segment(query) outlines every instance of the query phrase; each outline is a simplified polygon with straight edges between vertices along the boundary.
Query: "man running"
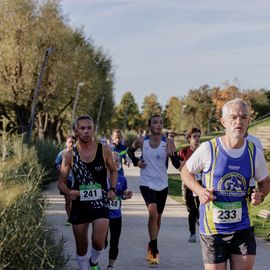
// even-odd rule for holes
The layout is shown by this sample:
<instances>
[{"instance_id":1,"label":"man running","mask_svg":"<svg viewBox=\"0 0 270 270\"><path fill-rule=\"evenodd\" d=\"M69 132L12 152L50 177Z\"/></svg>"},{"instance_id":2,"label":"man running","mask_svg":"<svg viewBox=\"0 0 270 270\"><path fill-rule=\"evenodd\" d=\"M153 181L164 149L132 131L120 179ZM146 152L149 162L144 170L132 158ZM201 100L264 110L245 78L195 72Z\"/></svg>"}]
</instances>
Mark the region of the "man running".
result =
<instances>
[{"instance_id":1,"label":"man running","mask_svg":"<svg viewBox=\"0 0 270 270\"><path fill-rule=\"evenodd\" d=\"M76 136L69 134L66 140L66 149L63 150L59 152L56 158L55 163L55 168L59 170L60 171L61 166L63 157L63 153L69 149L71 149L73 145L74 145L76 141ZM64 196L65 200L65 208L68 218L64 225L68 226L72 224L69 221L70 214L71 208L71 200L66 196ZM74 180L73 174L71 170L70 171L67 180L67 184L68 188L71 188L73 186ZM64 195L62 194L64 193L60 192L61 195Z\"/></svg>"},{"instance_id":2,"label":"man running","mask_svg":"<svg viewBox=\"0 0 270 270\"><path fill-rule=\"evenodd\" d=\"M117 172L114 163L111 151L109 147L96 142L94 135L94 123L91 117L84 115L76 119L75 128L75 132L78 142L73 148L64 153L58 184L60 191L64 193L72 202L70 217L70 221L73 227L73 231L76 243L77 259L80 270L88 270L90 265L90 270L99 270L98 259L102 250L103 250L109 222L109 212L108 199L115 199ZM92 239L91 256L89 260L87 253L88 249L88 231L89 223L92 223ZM74 186L70 189L67 185L67 180L68 174L71 169L74 175ZM107 188L107 170L109 171L110 189Z\"/></svg>"},{"instance_id":3,"label":"man running","mask_svg":"<svg viewBox=\"0 0 270 270\"><path fill-rule=\"evenodd\" d=\"M119 155L118 168L118 174L124 175L123 165L123 161L124 159L124 164L129 167L130 165L129 161L127 159L127 154L126 156L127 151L126 147L122 144L123 138L123 137L122 133L120 129L115 129L112 134L111 139L112 140L110 145L111 149L114 153Z\"/></svg>"},{"instance_id":4,"label":"man running","mask_svg":"<svg viewBox=\"0 0 270 270\"><path fill-rule=\"evenodd\" d=\"M250 119L248 113L248 105L239 98L227 102L223 105L221 122L225 129L225 135L202 144L189 159L181 171L182 178L187 186L198 195L201 203L200 208L200 235L205 270L225 270L227 265L227 260L230 260L231 270L251 270L254 264L256 252L256 243L254 233L254 228L249 215L249 199L248 197L250 180L253 176L258 183L258 190L254 190L251 196L251 203L254 205L259 205L270 190L270 180L264 156L262 152L251 142L247 141L244 137L246 133ZM194 174L199 171L203 171L203 187L196 180Z\"/></svg>"},{"instance_id":5,"label":"man running","mask_svg":"<svg viewBox=\"0 0 270 270\"><path fill-rule=\"evenodd\" d=\"M150 135L144 137L142 136L138 137L128 150L128 154L134 165L140 167L140 187L141 193L146 203L149 215L148 222L148 228L150 241L148 245L147 259L150 264L159 264L159 253L157 243L158 235L161 223L161 218L166 202L168 191L168 177L167 173L168 159L169 155L175 168L180 168L180 162L176 152L175 144L173 140L162 135L163 123L163 118L159 115L153 115L148 121L148 126L150 130ZM135 156L135 151L139 148L141 148L142 155L140 159Z\"/></svg>"},{"instance_id":6,"label":"man running","mask_svg":"<svg viewBox=\"0 0 270 270\"><path fill-rule=\"evenodd\" d=\"M188 240L190 242L196 242L196 222L198 221L199 217L199 199L197 195L198 194L193 193L189 188L185 186L184 182L182 182L182 189L186 204L188 213L189 213L188 218L190 236ZM196 128L192 128L187 134L187 138L190 144L189 146L182 148L184 149L179 150L179 155L181 162L181 166L183 167L186 162L198 147L199 147L200 143L201 132L200 129ZM196 179L200 184L201 182L201 172L200 172L195 175Z\"/></svg>"}]
</instances>

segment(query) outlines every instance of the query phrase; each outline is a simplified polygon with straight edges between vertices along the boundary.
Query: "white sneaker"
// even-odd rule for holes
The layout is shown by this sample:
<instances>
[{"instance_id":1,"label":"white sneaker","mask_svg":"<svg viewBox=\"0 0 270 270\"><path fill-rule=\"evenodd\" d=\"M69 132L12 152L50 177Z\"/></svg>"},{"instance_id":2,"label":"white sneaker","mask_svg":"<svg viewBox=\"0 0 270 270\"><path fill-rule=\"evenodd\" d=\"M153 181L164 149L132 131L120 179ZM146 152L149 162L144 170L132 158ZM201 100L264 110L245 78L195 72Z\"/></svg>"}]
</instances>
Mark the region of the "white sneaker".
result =
<instances>
[{"instance_id":1,"label":"white sneaker","mask_svg":"<svg viewBox=\"0 0 270 270\"><path fill-rule=\"evenodd\" d=\"M196 235L195 234L191 234L189 238L188 242L193 242L191 243L196 242Z\"/></svg>"}]
</instances>

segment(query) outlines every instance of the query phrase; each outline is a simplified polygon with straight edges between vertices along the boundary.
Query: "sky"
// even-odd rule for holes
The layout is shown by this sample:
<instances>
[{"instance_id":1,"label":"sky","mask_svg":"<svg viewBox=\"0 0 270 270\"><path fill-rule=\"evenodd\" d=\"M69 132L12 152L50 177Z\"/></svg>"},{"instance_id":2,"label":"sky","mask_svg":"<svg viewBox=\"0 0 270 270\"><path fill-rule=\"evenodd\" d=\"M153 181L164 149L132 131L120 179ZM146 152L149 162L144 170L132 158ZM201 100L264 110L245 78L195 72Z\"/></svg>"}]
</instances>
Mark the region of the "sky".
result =
<instances>
[{"instance_id":1,"label":"sky","mask_svg":"<svg viewBox=\"0 0 270 270\"><path fill-rule=\"evenodd\" d=\"M218 86L222 87L228 82L237 86L241 89L256 89L265 88L270 89L270 1L265 0L143 0L62 0L60 4L63 14L69 18L69 24L73 27L83 27L85 36L92 39L97 47L101 46L106 54L111 57L114 68L115 75L114 96L118 105L123 94L128 91L132 92L136 102L141 107L144 97L152 93L156 94L159 103L164 107L171 96L183 98L190 89L196 89L203 85L207 84L211 87Z\"/></svg>"}]
</instances>

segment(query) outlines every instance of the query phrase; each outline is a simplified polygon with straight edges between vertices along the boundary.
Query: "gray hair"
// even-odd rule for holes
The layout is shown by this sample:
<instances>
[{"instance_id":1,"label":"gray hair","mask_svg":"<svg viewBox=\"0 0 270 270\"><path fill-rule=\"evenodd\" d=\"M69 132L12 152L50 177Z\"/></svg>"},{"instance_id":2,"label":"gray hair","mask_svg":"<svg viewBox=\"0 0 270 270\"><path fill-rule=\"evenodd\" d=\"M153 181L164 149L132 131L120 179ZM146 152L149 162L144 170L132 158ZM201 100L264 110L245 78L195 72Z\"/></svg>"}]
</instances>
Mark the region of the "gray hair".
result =
<instances>
[{"instance_id":1,"label":"gray hair","mask_svg":"<svg viewBox=\"0 0 270 270\"><path fill-rule=\"evenodd\" d=\"M228 101L222 106L222 117L224 117L228 114L229 108L230 105L235 104L239 104L246 109L247 114L248 112L248 106L246 102L245 102L240 98L235 98L235 99Z\"/></svg>"}]
</instances>

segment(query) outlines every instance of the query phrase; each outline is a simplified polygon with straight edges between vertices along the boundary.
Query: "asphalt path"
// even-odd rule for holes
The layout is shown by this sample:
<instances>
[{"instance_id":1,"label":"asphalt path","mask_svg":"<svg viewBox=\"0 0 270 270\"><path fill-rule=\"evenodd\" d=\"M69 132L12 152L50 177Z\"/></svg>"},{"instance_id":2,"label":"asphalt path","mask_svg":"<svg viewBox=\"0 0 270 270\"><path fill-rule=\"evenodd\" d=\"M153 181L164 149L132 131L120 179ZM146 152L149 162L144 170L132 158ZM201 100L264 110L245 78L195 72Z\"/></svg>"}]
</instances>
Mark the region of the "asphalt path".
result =
<instances>
[{"instance_id":1,"label":"asphalt path","mask_svg":"<svg viewBox=\"0 0 270 270\"><path fill-rule=\"evenodd\" d=\"M133 167L129 168L125 167L125 174L128 180L128 188L133 191L133 195L132 199L124 201L122 206L123 218L123 224L119 247L119 255L114 269L119 270L147 270L151 269L190 270L199 270L203 269L203 265L198 233L197 234L197 243L188 243L189 234L186 207L176 202L172 199L168 197L165 209L163 214L161 228L159 233L158 244L160 255L160 264L155 266L149 265L145 259L146 253L146 247L149 240L147 224L148 220L148 215L147 210L139 190L139 169ZM44 194L48 202L48 208L46 211L46 218L48 222L55 230L55 237L58 239L64 237L66 241L64 247L64 251L70 258L67 268L69 270L77 270L76 254L75 243L71 226L65 226L66 216L64 208L64 198L59 193L55 182L49 185ZM270 270L270 243L257 238L257 254L254 270ZM108 247L101 255L99 262L101 269L105 270L108 263ZM169 166L169 173L178 173L178 172ZM91 242L90 238L91 234L91 224L89 230L89 247Z\"/></svg>"}]
</instances>

